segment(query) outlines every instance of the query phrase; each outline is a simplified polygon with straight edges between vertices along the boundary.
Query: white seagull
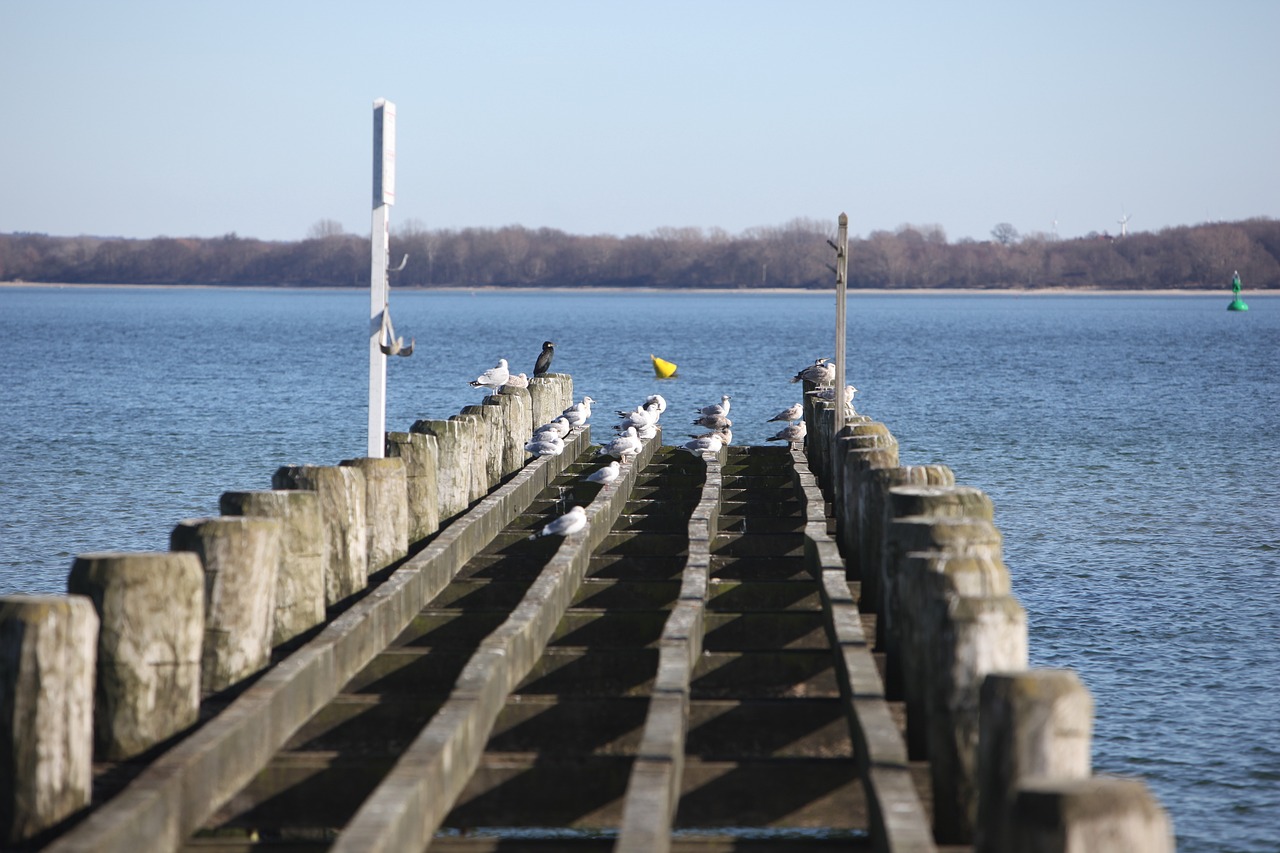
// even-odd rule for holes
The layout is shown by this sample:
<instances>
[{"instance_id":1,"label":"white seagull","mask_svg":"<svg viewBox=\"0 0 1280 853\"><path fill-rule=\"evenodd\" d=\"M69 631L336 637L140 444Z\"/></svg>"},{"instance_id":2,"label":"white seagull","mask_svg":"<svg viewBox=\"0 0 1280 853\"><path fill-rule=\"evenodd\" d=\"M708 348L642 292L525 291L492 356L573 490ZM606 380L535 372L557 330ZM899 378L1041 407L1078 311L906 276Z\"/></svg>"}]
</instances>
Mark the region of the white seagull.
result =
<instances>
[{"instance_id":1,"label":"white seagull","mask_svg":"<svg viewBox=\"0 0 1280 853\"><path fill-rule=\"evenodd\" d=\"M796 442L804 439L807 433L807 427L804 421L789 424L769 439L769 441L780 440L790 442Z\"/></svg>"},{"instance_id":2,"label":"white seagull","mask_svg":"<svg viewBox=\"0 0 1280 853\"><path fill-rule=\"evenodd\" d=\"M816 360L814 364L806 367L799 371L790 381L792 382L807 381L817 385L829 385L835 380L835 363L830 363L829 359L824 357Z\"/></svg>"},{"instance_id":3,"label":"white seagull","mask_svg":"<svg viewBox=\"0 0 1280 853\"><path fill-rule=\"evenodd\" d=\"M544 433L535 437L525 445L525 450L537 457L561 455L565 448L564 440L559 436L553 433Z\"/></svg>"},{"instance_id":4,"label":"white seagull","mask_svg":"<svg viewBox=\"0 0 1280 853\"><path fill-rule=\"evenodd\" d=\"M568 421L572 427L577 427L581 426L587 422L591 415L591 404L595 402L590 396L584 396L581 402L571 406L564 410L562 414Z\"/></svg>"},{"instance_id":5,"label":"white seagull","mask_svg":"<svg viewBox=\"0 0 1280 853\"><path fill-rule=\"evenodd\" d=\"M704 415L693 421L693 425L706 427L712 429L720 429L732 426L732 420L724 416L712 415Z\"/></svg>"},{"instance_id":6,"label":"white seagull","mask_svg":"<svg viewBox=\"0 0 1280 853\"><path fill-rule=\"evenodd\" d=\"M803 418L803 403L797 403L770 418L767 422L782 421L794 421Z\"/></svg>"},{"instance_id":7,"label":"white seagull","mask_svg":"<svg viewBox=\"0 0 1280 853\"><path fill-rule=\"evenodd\" d=\"M639 428L645 426L655 426L658 422L660 413L656 407L648 408L644 406L640 406L629 412L619 412L623 420L616 428L622 430L632 426Z\"/></svg>"},{"instance_id":8,"label":"white seagull","mask_svg":"<svg viewBox=\"0 0 1280 853\"><path fill-rule=\"evenodd\" d=\"M543 536L552 535L566 536L584 529L587 524L585 509L579 506L575 506L566 513L545 525L540 531L529 536L529 540L535 540Z\"/></svg>"},{"instance_id":9,"label":"white seagull","mask_svg":"<svg viewBox=\"0 0 1280 853\"><path fill-rule=\"evenodd\" d=\"M654 394L646 398L645 407L655 406L660 414L666 411L667 405L666 399L659 395Z\"/></svg>"},{"instance_id":10,"label":"white seagull","mask_svg":"<svg viewBox=\"0 0 1280 853\"><path fill-rule=\"evenodd\" d=\"M527 375L523 373L518 374L510 375L506 383L505 384L510 387L523 388L528 388L528 379Z\"/></svg>"},{"instance_id":11,"label":"white seagull","mask_svg":"<svg viewBox=\"0 0 1280 853\"><path fill-rule=\"evenodd\" d=\"M603 446L599 452L599 456L612 456L624 460L639 453L642 448L642 442L639 438L635 427L628 427L624 433Z\"/></svg>"},{"instance_id":12,"label":"white seagull","mask_svg":"<svg viewBox=\"0 0 1280 853\"><path fill-rule=\"evenodd\" d=\"M597 470L585 478L589 482L604 484L610 483L617 479L620 474L620 464L618 460L613 460L607 465Z\"/></svg>"},{"instance_id":13,"label":"white seagull","mask_svg":"<svg viewBox=\"0 0 1280 853\"><path fill-rule=\"evenodd\" d=\"M727 427L700 434L690 434L690 437L697 439L715 437L721 440L722 445L727 446L732 444L733 436L732 430Z\"/></svg>"},{"instance_id":14,"label":"white seagull","mask_svg":"<svg viewBox=\"0 0 1280 853\"><path fill-rule=\"evenodd\" d=\"M729 395L722 395L720 404L712 404L699 409L698 413L703 416L728 416L731 407Z\"/></svg>"},{"instance_id":15,"label":"white seagull","mask_svg":"<svg viewBox=\"0 0 1280 853\"><path fill-rule=\"evenodd\" d=\"M830 402L834 400L836 395L834 387L825 387L806 392L809 396L813 396L817 399ZM846 404L851 402L858 389L850 384L845 386L845 400Z\"/></svg>"},{"instance_id":16,"label":"white seagull","mask_svg":"<svg viewBox=\"0 0 1280 853\"><path fill-rule=\"evenodd\" d=\"M535 439L544 434L555 434L562 438L570 432L571 428L570 424L567 418L563 416L559 416L548 423L537 428L534 433Z\"/></svg>"},{"instance_id":17,"label":"white seagull","mask_svg":"<svg viewBox=\"0 0 1280 853\"><path fill-rule=\"evenodd\" d=\"M723 445L721 439L715 433L707 436L693 439L681 445L681 448L695 456L700 457L703 451L708 451L714 453L719 452Z\"/></svg>"},{"instance_id":18,"label":"white seagull","mask_svg":"<svg viewBox=\"0 0 1280 853\"><path fill-rule=\"evenodd\" d=\"M495 367L488 369L475 380L471 381L470 385L474 387L485 387L491 390L496 389L507 383L510 377L507 359L499 359Z\"/></svg>"}]
</instances>

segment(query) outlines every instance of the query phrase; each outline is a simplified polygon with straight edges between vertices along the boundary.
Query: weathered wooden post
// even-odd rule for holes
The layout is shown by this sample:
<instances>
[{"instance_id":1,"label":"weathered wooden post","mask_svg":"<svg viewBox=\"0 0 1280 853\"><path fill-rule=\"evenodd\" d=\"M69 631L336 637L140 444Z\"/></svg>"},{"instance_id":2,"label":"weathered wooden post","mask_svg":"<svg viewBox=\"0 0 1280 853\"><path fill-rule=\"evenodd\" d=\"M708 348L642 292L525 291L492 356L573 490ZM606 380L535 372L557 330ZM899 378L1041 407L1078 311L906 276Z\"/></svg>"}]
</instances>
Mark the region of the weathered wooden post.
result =
<instances>
[{"instance_id":1,"label":"weathered wooden post","mask_svg":"<svg viewBox=\"0 0 1280 853\"><path fill-rule=\"evenodd\" d=\"M367 456L380 459L385 453L386 356L382 350L384 319L388 299L389 213L395 199L395 127L396 109L393 103L380 98L374 102L373 163L373 206L371 236L371 268L369 346L370 369L369 376L368 437Z\"/></svg>"},{"instance_id":2,"label":"weathered wooden post","mask_svg":"<svg viewBox=\"0 0 1280 853\"><path fill-rule=\"evenodd\" d=\"M389 456L402 459L405 465L408 502L409 542L417 542L432 534L439 528L440 512L437 478L438 466L438 454L437 441L434 436L416 432L392 432L387 435L387 448Z\"/></svg>"},{"instance_id":3,"label":"weathered wooden post","mask_svg":"<svg viewBox=\"0 0 1280 853\"><path fill-rule=\"evenodd\" d=\"M91 799L93 747L93 705L96 644L99 622L91 602L84 597L28 596L0 596L0 842L6 846L28 839L89 805Z\"/></svg>"},{"instance_id":4,"label":"weathered wooden post","mask_svg":"<svg viewBox=\"0 0 1280 853\"><path fill-rule=\"evenodd\" d=\"M1009 849L1024 853L1074 853L1081 850L1090 853L1173 853L1175 846L1171 820L1141 780L1096 776L1072 781L1045 779L1028 780L1018 792L1013 809L1013 844Z\"/></svg>"},{"instance_id":5,"label":"weathered wooden post","mask_svg":"<svg viewBox=\"0 0 1280 853\"><path fill-rule=\"evenodd\" d=\"M281 524L273 518L223 517L182 520L173 530L170 537L171 551L195 551L204 566L206 597L205 627L202 660L202 690L214 693L265 667L269 661L274 623L276 578L280 561Z\"/></svg>"},{"instance_id":6,"label":"weathered wooden post","mask_svg":"<svg viewBox=\"0 0 1280 853\"><path fill-rule=\"evenodd\" d=\"M200 700L202 647L205 622L205 578L199 558L191 553L144 552L83 554L77 557L67 579L68 592L86 597L95 607L101 625L97 641L97 675L94 704L96 754L101 758L113 760L132 758L197 721Z\"/></svg>"},{"instance_id":7,"label":"weathered wooden post","mask_svg":"<svg viewBox=\"0 0 1280 853\"><path fill-rule=\"evenodd\" d=\"M470 502L472 467L472 456L475 451L478 427L472 418L463 420L452 418L447 420L418 420L410 428L411 433L421 433L432 437L436 440L437 454L436 483L439 521L446 521L466 509Z\"/></svg>"},{"instance_id":8,"label":"weathered wooden post","mask_svg":"<svg viewBox=\"0 0 1280 853\"><path fill-rule=\"evenodd\" d=\"M1091 769L1090 751L1093 720L1093 699L1074 671L1040 669L1014 673L995 673L988 675L981 686L978 770L979 806L975 837L975 853L1001 853L1015 849L1012 837L1012 812L1018 788L1025 781L1035 779L1073 780L1090 777Z\"/></svg>"},{"instance_id":9,"label":"weathered wooden post","mask_svg":"<svg viewBox=\"0 0 1280 853\"><path fill-rule=\"evenodd\" d=\"M366 571L371 575L408 554L408 533L409 529L407 479L403 460L396 458L365 458L341 461L341 467L356 468L363 473L366 487L365 502L367 556Z\"/></svg>"},{"instance_id":10,"label":"weathered wooden post","mask_svg":"<svg viewBox=\"0 0 1280 853\"><path fill-rule=\"evenodd\" d=\"M302 466L283 466L273 474L272 482L274 489L309 490L317 493L324 532L326 605L330 606L365 588L367 584L367 540L364 473L357 468L337 466Z\"/></svg>"},{"instance_id":11,"label":"weathered wooden post","mask_svg":"<svg viewBox=\"0 0 1280 853\"><path fill-rule=\"evenodd\" d=\"M281 559L277 580L272 644L278 645L324 621L326 607L324 534L318 494L313 490L281 490L226 492L220 498L220 510L223 515L273 518L280 521L282 530Z\"/></svg>"}]
</instances>

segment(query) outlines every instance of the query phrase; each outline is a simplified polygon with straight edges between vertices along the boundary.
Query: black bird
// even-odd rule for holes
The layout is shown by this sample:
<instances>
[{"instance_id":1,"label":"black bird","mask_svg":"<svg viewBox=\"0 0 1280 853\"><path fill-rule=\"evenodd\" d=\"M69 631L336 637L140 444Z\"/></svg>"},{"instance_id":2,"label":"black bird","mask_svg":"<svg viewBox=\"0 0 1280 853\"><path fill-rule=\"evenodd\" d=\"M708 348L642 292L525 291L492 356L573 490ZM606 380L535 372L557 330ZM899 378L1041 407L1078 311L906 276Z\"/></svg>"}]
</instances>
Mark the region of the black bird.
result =
<instances>
[{"instance_id":1,"label":"black bird","mask_svg":"<svg viewBox=\"0 0 1280 853\"><path fill-rule=\"evenodd\" d=\"M547 341L543 343L543 348L536 361L533 372L534 377L542 376L549 371L554 353L554 342Z\"/></svg>"}]
</instances>

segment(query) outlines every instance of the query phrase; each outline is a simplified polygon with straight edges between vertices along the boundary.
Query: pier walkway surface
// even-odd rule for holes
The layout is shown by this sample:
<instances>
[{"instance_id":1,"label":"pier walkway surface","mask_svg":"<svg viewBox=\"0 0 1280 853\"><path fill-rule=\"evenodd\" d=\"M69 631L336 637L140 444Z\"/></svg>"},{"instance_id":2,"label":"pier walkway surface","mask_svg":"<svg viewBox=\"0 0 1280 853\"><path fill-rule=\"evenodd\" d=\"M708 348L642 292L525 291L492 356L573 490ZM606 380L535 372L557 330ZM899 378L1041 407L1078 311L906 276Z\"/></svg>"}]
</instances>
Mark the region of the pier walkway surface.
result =
<instances>
[{"instance_id":1,"label":"pier walkway surface","mask_svg":"<svg viewBox=\"0 0 1280 853\"><path fill-rule=\"evenodd\" d=\"M123 848L149 820L155 832L182 831L189 851L433 849L446 851L599 850L872 850L874 835L898 850L930 850L927 764L906 761L901 703L885 703L871 647L875 615L856 612L857 580L849 582L831 537L835 527L800 447L729 447L701 458L654 441L607 487L584 481L582 474L598 467L586 428L574 431L563 456L537 459L394 567L380 584L305 642L277 650L275 666L229 701L195 732L143 769L126 789L52 846L57 849ZM573 503L588 508L588 529L569 536L529 537ZM353 675L314 677L311 659L334 655ZM377 606L413 586L422 605ZM123 767L99 764L103 787Z\"/></svg>"}]
</instances>

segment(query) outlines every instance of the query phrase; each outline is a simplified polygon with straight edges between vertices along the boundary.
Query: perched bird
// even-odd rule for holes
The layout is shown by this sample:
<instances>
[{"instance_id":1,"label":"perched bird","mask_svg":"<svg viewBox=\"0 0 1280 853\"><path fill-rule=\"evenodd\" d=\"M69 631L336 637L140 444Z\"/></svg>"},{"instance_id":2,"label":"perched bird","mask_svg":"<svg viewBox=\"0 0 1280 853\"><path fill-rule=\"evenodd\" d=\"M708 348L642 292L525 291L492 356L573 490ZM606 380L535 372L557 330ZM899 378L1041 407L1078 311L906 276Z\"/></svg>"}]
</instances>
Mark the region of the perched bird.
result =
<instances>
[{"instance_id":1,"label":"perched bird","mask_svg":"<svg viewBox=\"0 0 1280 853\"><path fill-rule=\"evenodd\" d=\"M657 424L660 414L656 407L649 408L641 406L630 412L620 412L622 419L621 423L615 427L620 431L632 426L639 428L643 426L653 426Z\"/></svg>"},{"instance_id":2,"label":"perched bird","mask_svg":"<svg viewBox=\"0 0 1280 853\"><path fill-rule=\"evenodd\" d=\"M620 474L620 464L618 460L613 460L607 465L597 470L585 478L589 482L604 484L610 483L617 479Z\"/></svg>"},{"instance_id":3,"label":"perched bird","mask_svg":"<svg viewBox=\"0 0 1280 853\"><path fill-rule=\"evenodd\" d=\"M780 440L789 442L793 442L803 440L807 434L807 427L804 421L789 424L769 439L769 441Z\"/></svg>"},{"instance_id":4,"label":"perched bird","mask_svg":"<svg viewBox=\"0 0 1280 853\"><path fill-rule=\"evenodd\" d=\"M534 433L534 437L547 433L551 433L557 435L562 438L570 432L571 428L570 424L567 418L562 415L543 425L537 428Z\"/></svg>"},{"instance_id":5,"label":"perched bird","mask_svg":"<svg viewBox=\"0 0 1280 853\"><path fill-rule=\"evenodd\" d=\"M782 421L792 421L801 419L803 416L803 403L797 403L770 418L767 422Z\"/></svg>"},{"instance_id":6,"label":"perched bird","mask_svg":"<svg viewBox=\"0 0 1280 853\"><path fill-rule=\"evenodd\" d=\"M584 396L581 402L565 409L562 414L568 421L572 427L577 427L581 426L587 422L591 415L591 404L595 402L590 396Z\"/></svg>"},{"instance_id":7,"label":"perched bird","mask_svg":"<svg viewBox=\"0 0 1280 853\"><path fill-rule=\"evenodd\" d=\"M533 372L533 377L539 377L545 374L549 371L554 353L554 343L550 341L545 341L542 350L536 360Z\"/></svg>"},{"instance_id":8,"label":"perched bird","mask_svg":"<svg viewBox=\"0 0 1280 853\"><path fill-rule=\"evenodd\" d=\"M667 405L665 398L660 395L655 394L646 398L645 407L656 407L659 413L660 414L666 411Z\"/></svg>"},{"instance_id":9,"label":"perched bird","mask_svg":"<svg viewBox=\"0 0 1280 853\"><path fill-rule=\"evenodd\" d=\"M693 421L694 425L706 427L712 429L719 429L732 426L732 420L726 417L717 415L704 415Z\"/></svg>"},{"instance_id":10,"label":"perched bird","mask_svg":"<svg viewBox=\"0 0 1280 853\"><path fill-rule=\"evenodd\" d=\"M511 375L505 384L509 387L524 388L528 388L528 378L526 374L522 373L519 374Z\"/></svg>"},{"instance_id":11,"label":"perched bird","mask_svg":"<svg viewBox=\"0 0 1280 853\"><path fill-rule=\"evenodd\" d=\"M724 444L717 435L713 434L704 437L694 438L680 446L683 449L695 456L700 456L702 452L707 451L714 453L718 453Z\"/></svg>"},{"instance_id":12,"label":"perched bird","mask_svg":"<svg viewBox=\"0 0 1280 853\"><path fill-rule=\"evenodd\" d=\"M658 428L656 424L650 424L641 426L634 427L639 438L646 441L655 438L658 432Z\"/></svg>"},{"instance_id":13,"label":"perched bird","mask_svg":"<svg viewBox=\"0 0 1280 853\"><path fill-rule=\"evenodd\" d=\"M690 434L690 437L696 439L703 438L718 437L721 441L722 445L727 446L732 444L733 434L730 428L726 427L721 429L699 434Z\"/></svg>"},{"instance_id":14,"label":"perched bird","mask_svg":"<svg viewBox=\"0 0 1280 853\"><path fill-rule=\"evenodd\" d=\"M536 457L560 455L565 449L564 441L560 436L554 433L549 432L537 435L525 445L525 450Z\"/></svg>"},{"instance_id":15,"label":"perched bird","mask_svg":"<svg viewBox=\"0 0 1280 853\"><path fill-rule=\"evenodd\" d=\"M603 446L599 452L600 456L612 456L624 460L639 453L642 448L642 442L639 438L635 427L628 427L625 432Z\"/></svg>"},{"instance_id":16,"label":"perched bird","mask_svg":"<svg viewBox=\"0 0 1280 853\"><path fill-rule=\"evenodd\" d=\"M491 392L507 383L510 377L507 359L499 359L495 367L488 369L475 380L470 382L470 386L489 388Z\"/></svg>"},{"instance_id":17,"label":"perched bird","mask_svg":"<svg viewBox=\"0 0 1280 853\"><path fill-rule=\"evenodd\" d=\"M830 385L835 379L835 364L825 357L816 360L814 364L801 369L790 381L792 382L807 381L817 385Z\"/></svg>"},{"instance_id":18,"label":"perched bird","mask_svg":"<svg viewBox=\"0 0 1280 853\"><path fill-rule=\"evenodd\" d=\"M551 535L566 536L575 533L585 528L587 524L585 509L579 506L574 506L566 513L546 524L540 531L529 536L530 541L545 536Z\"/></svg>"},{"instance_id":19,"label":"perched bird","mask_svg":"<svg viewBox=\"0 0 1280 853\"><path fill-rule=\"evenodd\" d=\"M834 387L825 387L808 391L807 394L817 399L829 402L835 400L836 394ZM845 400L846 404L851 402L858 389L851 385L845 385Z\"/></svg>"},{"instance_id":20,"label":"perched bird","mask_svg":"<svg viewBox=\"0 0 1280 853\"><path fill-rule=\"evenodd\" d=\"M697 411L703 416L728 416L731 407L729 395L722 395L721 404L713 404L703 407Z\"/></svg>"}]
</instances>

